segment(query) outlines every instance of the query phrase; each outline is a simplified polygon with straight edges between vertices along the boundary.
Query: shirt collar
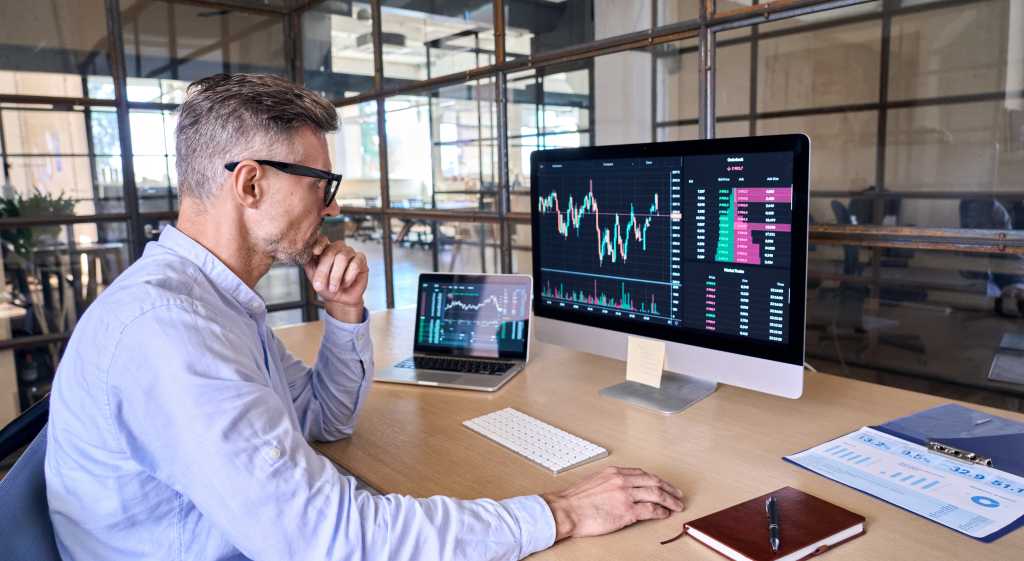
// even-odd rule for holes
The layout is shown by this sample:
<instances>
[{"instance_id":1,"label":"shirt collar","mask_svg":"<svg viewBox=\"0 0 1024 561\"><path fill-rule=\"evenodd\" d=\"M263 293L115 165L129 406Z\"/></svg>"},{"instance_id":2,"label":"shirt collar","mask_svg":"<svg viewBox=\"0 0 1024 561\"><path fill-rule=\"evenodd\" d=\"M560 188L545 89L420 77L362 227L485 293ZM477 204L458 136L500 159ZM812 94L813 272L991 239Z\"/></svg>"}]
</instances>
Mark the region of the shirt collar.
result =
<instances>
[{"instance_id":1,"label":"shirt collar","mask_svg":"<svg viewBox=\"0 0 1024 561\"><path fill-rule=\"evenodd\" d=\"M256 318L265 316L267 312L265 302L254 290L247 285L219 259L207 249L197 242L171 225L166 225L162 231L156 244L193 262L216 287L239 303L251 317ZM146 253L151 251L147 246Z\"/></svg>"}]
</instances>

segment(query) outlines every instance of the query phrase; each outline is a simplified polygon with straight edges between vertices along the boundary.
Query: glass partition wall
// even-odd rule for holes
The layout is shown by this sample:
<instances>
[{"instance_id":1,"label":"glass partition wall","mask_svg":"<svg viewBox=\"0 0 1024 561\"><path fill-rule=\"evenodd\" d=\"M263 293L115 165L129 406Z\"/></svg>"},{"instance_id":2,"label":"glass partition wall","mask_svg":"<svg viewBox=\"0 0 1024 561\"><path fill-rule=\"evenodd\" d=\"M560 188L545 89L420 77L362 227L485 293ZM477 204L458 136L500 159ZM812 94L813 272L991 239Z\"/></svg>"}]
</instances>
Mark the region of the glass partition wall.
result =
<instances>
[{"instance_id":1,"label":"glass partition wall","mask_svg":"<svg viewBox=\"0 0 1024 561\"><path fill-rule=\"evenodd\" d=\"M45 394L66 340L89 303L178 215L174 141L175 111L190 81L218 72L276 73L316 90L337 104L342 127L328 141L335 167L346 176L338 196L343 215L324 223L324 232L367 253L372 270L367 305L372 309L412 305L417 274L426 271L531 272L529 154L541 148L799 132L812 138L812 218L808 300L808 363L828 372L1010 408L1020 408L1024 394L1024 35L1024 4L1011 0L812 0L776 2L706 0L304 1L47 0L0 7L0 248L4 265L0 328L0 422ZM318 300L298 268L277 265L258 286L276 326L319 317Z\"/></svg>"}]
</instances>

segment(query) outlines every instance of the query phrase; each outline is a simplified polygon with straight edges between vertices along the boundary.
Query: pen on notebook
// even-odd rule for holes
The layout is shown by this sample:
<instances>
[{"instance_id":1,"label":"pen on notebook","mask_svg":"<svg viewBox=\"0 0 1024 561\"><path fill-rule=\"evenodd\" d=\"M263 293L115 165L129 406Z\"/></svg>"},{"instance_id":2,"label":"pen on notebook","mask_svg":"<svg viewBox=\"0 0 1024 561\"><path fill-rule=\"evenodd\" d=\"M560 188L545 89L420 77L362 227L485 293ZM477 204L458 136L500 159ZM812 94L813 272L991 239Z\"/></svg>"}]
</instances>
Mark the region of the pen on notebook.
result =
<instances>
[{"instance_id":1,"label":"pen on notebook","mask_svg":"<svg viewBox=\"0 0 1024 561\"><path fill-rule=\"evenodd\" d=\"M780 536L778 515L777 506L777 501L774 496L770 495L767 499L765 505L768 520L769 538L771 548L773 552L777 552L780 546Z\"/></svg>"}]
</instances>

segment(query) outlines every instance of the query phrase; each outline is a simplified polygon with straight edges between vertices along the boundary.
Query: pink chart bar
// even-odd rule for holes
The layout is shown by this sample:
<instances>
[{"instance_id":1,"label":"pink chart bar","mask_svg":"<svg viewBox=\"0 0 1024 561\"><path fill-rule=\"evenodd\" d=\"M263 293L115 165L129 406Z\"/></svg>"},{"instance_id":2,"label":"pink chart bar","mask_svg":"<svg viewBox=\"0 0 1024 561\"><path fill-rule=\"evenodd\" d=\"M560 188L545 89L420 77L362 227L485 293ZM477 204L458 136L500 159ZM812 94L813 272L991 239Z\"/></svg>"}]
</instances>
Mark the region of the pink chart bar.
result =
<instances>
[{"instance_id":1,"label":"pink chart bar","mask_svg":"<svg viewBox=\"0 0 1024 561\"><path fill-rule=\"evenodd\" d=\"M758 203L774 202L777 203L792 203L792 187L765 187L763 188L743 187L735 189L735 199L737 203L743 202Z\"/></svg>"},{"instance_id":2,"label":"pink chart bar","mask_svg":"<svg viewBox=\"0 0 1024 561\"><path fill-rule=\"evenodd\" d=\"M735 231L746 230L750 232L757 231L791 232L791 225L782 223L748 223L737 220L734 225Z\"/></svg>"},{"instance_id":3,"label":"pink chart bar","mask_svg":"<svg viewBox=\"0 0 1024 561\"><path fill-rule=\"evenodd\" d=\"M760 252L760 244L754 243L751 234L756 231L781 232L791 232L791 224L767 223L748 223L745 218L747 213L745 209L750 203L792 203L792 187L770 188L737 188L734 193L737 211L733 225L734 231L734 262L742 264L761 265Z\"/></svg>"}]
</instances>

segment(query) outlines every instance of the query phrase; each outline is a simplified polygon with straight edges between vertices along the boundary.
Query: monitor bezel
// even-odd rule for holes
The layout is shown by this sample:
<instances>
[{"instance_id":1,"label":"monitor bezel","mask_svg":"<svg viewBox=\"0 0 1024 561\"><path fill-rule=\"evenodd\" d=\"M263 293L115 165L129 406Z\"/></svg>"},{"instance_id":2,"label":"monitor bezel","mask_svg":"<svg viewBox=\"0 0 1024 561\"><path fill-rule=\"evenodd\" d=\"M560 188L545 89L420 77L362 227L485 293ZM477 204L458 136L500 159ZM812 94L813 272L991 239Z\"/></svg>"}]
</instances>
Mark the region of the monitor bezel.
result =
<instances>
[{"instance_id":1,"label":"monitor bezel","mask_svg":"<svg viewBox=\"0 0 1024 561\"><path fill-rule=\"evenodd\" d=\"M540 296L533 298L533 312L535 316L575 323L631 334L797 365L804 364L808 220L809 212L809 169L810 139L803 133L767 136L551 149L531 152L531 217L533 281L533 294L540 295L543 277L537 245L540 237L537 201L539 197L538 167L541 163L574 160L668 157L726 153L790 152L794 155L791 266L790 285L791 289L790 318L787 342L782 344L718 333L712 335L698 329L639 322L627 319L546 305Z\"/></svg>"},{"instance_id":2,"label":"monitor bezel","mask_svg":"<svg viewBox=\"0 0 1024 561\"><path fill-rule=\"evenodd\" d=\"M525 346L522 353L499 352L499 355L474 354L471 350L420 344L420 307L425 283L437 282L441 283L456 284L464 282L469 283L482 283L500 285L521 286L526 288L532 305L532 295L533 289L532 280L529 275L513 274L490 274L444 273L421 273L418 278L416 303L415 308L414 353L444 356L464 357L484 359L523 360L528 357L530 337L530 314L525 318L524 333Z\"/></svg>"}]
</instances>

